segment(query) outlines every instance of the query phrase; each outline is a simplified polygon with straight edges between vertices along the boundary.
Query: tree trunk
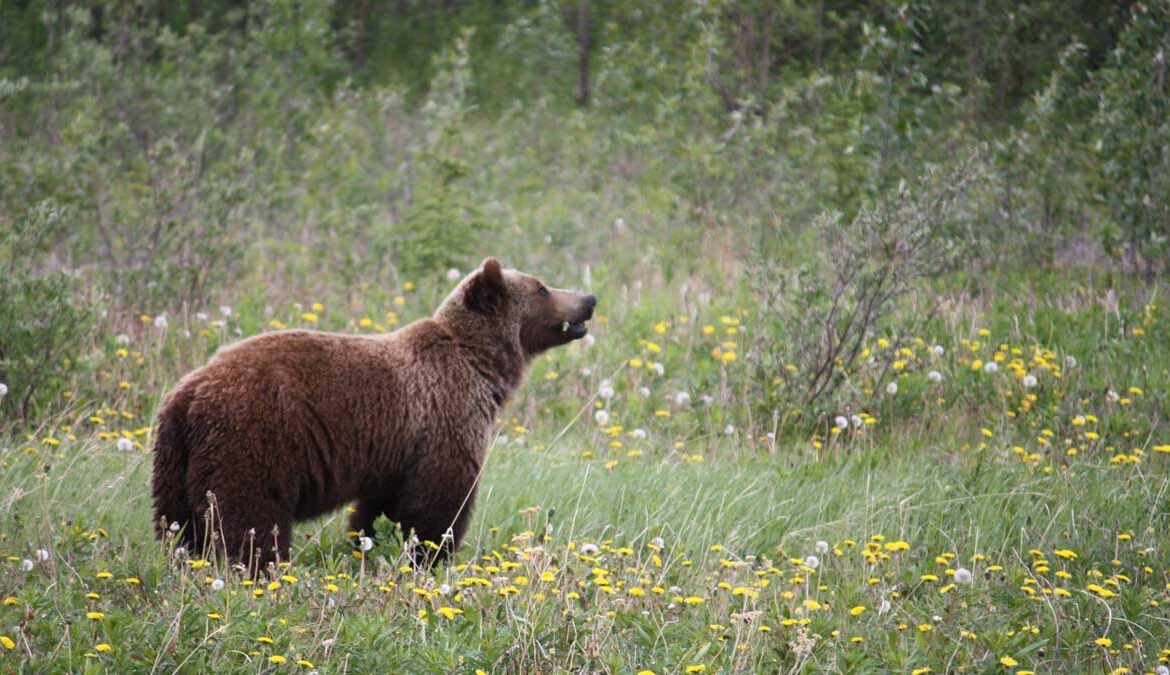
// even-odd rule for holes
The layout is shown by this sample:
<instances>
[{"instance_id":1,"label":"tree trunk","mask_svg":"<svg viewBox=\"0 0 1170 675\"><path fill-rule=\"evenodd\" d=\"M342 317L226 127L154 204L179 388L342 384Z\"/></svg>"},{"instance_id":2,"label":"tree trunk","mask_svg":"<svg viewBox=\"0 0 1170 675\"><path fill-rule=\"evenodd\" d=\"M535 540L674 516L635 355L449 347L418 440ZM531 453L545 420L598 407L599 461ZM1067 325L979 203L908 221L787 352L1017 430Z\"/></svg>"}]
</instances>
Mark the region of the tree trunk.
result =
<instances>
[{"instance_id":1,"label":"tree trunk","mask_svg":"<svg viewBox=\"0 0 1170 675\"><path fill-rule=\"evenodd\" d=\"M588 0L577 0L575 15L576 21L576 29L578 41L578 66L577 81L574 92L574 96L577 103L582 106L588 105L590 96L590 54L592 43L589 27Z\"/></svg>"}]
</instances>

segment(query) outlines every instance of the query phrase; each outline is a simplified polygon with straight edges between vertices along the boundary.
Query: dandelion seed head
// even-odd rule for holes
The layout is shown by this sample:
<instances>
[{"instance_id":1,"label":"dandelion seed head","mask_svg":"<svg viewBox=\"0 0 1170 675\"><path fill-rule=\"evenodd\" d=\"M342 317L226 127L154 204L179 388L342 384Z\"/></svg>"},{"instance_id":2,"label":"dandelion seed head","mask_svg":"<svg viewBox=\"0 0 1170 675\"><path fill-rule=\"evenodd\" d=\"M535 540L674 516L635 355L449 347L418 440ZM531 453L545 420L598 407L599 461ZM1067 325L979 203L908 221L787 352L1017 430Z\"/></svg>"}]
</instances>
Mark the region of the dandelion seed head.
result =
<instances>
[{"instance_id":1,"label":"dandelion seed head","mask_svg":"<svg viewBox=\"0 0 1170 675\"><path fill-rule=\"evenodd\" d=\"M889 382L886 387L886 393L891 396L895 395L898 390L898 386L896 382Z\"/></svg>"},{"instance_id":2,"label":"dandelion seed head","mask_svg":"<svg viewBox=\"0 0 1170 675\"><path fill-rule=\"evenodd\" d=\"M133 449L133 441L128 438L123 437L119 438L116 445L118 450L123 452L127 452Z\"/></svg>"},{"instance_id":3,"label":"dandelion seed head","mask_svg":"<svg viewBox=\"0 0 1170 675\"><path fill-rule=\"evenodd\" d=\"M953 577L955 582L959 584L969 584L973 582L973 575L971 571L965 568L956 569Z\"/></svg>"},{"instance_id":4,"label":"dandelion seed head","mask_svg":"<svg viewBox=\"0 0 1170 675\"><path fill-rule=\"evenodd\" d=\"M129 336L125 334L118 334L115 338L115 343L122 346L128 345L131 341Z\"/></svg>"},{"instance_id":5,"label":"dandelion seed head","mask_svg":"<svg viewBox=\"0 0 1170 675\"><path fill-rule=\"evenodd\" d=\"M652 364L652 368L656 374L660 376L664 375L665 370L663 364L659 362L655 362Z\"/></svg>"},{"instance_id":6,"label":"dandelion seed head","mask_svg":"<svg viewBox=\"0 0 1170 675\"><path fill-rule=\"evenodd\" d=\"M31 571L35 564L31 559L25 559L21 561L20 567L22 571L27 572Z\"/></svg>"},{"instance_id":7,"label":"dandelion seed head","mask_svg":"<svg viewBox=\"0 0 1170 675\"><path fill-rule=\"evenodd\" d=\"M1037 378L1031 374L1026 374L1022 379L1022 383L1025 388L1032 388L1037 386L1038 382Z\"/></svg>"},{"instance_id":8,"label":"dandelion seed head","mask_svg":"<svg viewBox=\"0 0 1170 675\"><path fill-rule=\"evenodd\" d=\"M807 567L814 569L819 568L820 562L818 556L810 555L805 558L804 563Z\"/></svg>"},{"instance_id":9,"label":"dandelion seed head","mask_svg":"<svg viewBox=\"0 0 1170 675\"><path fill-rule=\"evenodd\" d=\"M891 605L888 599L883 598L878 608L878 614L884 614L890 611Z\"/></svg>"},{"instance_id":10,"label":"dandelion seed head","mask_svg":"<svg viewBox=\"0 0 1170 675\"><path fill-rule=\"evenodd\" d=\"M993 361L988 361L983 367L984 372L989 374L993 374L998 372L999 367L997 362Z\"/></svg>"},{"instance_id":11,"label":"dandelion seed head","mask_svg":"<svg viewBox=\"0 0 1170 675\"><path fill-rule=\"evenodd\" d=\"M233 312L233 308L227 305L223 305L219 307L219 311L222 316L226 318L232 316Z\"/></svg>"},{"instance_id":12,"label":"dandelion seed head","mask_svg":"<svg viewBox=\"0 0 1170 675\"><path fill-rule=\"evenodd\" d=\"M582 338L581 343L583 347L587 348L593 346L596 342L596 337L592 333L588 333Z\"/></svg>"},{"instance_id":13,"label":"dandelion seed head","mask_svg":"<svg viewBox=\"0 0 1170 675\"><path fill-rule=\"evenodd\" d=\"M608 424L610 417L609 413L603 409L598 409L600 410L595 411L594 416L595 421L599 424L602 425Z\"/></svg>"},{"instance_id":14,"label":"dandelion seed head","mask_svg":"<svg viewBox=\"0 0 1170 675\"><path fill-rule=\"evenodd\" d=\"M642 440L647 437L647 433L644 429L640 428L635 428L631 433L631 437L638 440Z\"/></svg>"},{"instance_id":15,"label":"dandelion seed head","mask_svg":"<svg viewBox=\"0 0 1170 675\"><path fill-rule=\"evenodd\" d=\"M36 556L38 560L43 561L48 561L50 557L49 551L45 549L38 549L36 552Z\"/></svg>"},{"instance_id":16,"label":"dandelion seed head","mask_svg":"<svg viewBox=\"0 0 1170 675\"><path fill-rule=\"evenodd\" d=\"M225 583L223 579L217 578L212 581L210 585L211 590L216 592L221 591L225 587Z\"/></svg>"},{"instance_id":17,"label":"dandelion seed head","mask_svg":"<svg viewBox=\"0 0 1170 675\"><path fill-rule=\"evenodd\" d=\"M660 536L656 536L651 540L651 544L657 548L663 548L665 545L664 539Z\"/></svg>"},{"instance_id":18,"label":"dandelion seed head","mask_svg":"<svg viewBox=\"0 0 1170 675\"><path fill-rule=\"evenodd\" d=\"M818 554L823 555L827 554L830 549L828 542L824 540L818 540L815 544L814 548Z\"/></svg>"},{"instance_id":19,"label":"dandelion seed head","mask_svg":"<svg viewBox=\"0 0 1170 675\"><path fill-rule=\"evenodd\" d=\"M646 386L642 386L639 390L640 394L645 398L649 398L651 394L650 388Z\"/></svg>"},{"instance_id":20,"label":"dandelion seed head","mask_svg":"<svg viewBox=\"0 0 1170 675\"><path fill-rule=\"evenodd\" d=\"M460 279L462 275L461 271L457 268L452 267L447 270L446 275L447 280L451 281L455 281Z\"/></svg>"},{"instance_id":21,"label":"dandelion seed head","mask_svg":"<svg viewBox=\"0 0 1170 675\"><path fill-rule=\"evenodd\" d=\"M849 427L849 421L844 415L840 415L835 417L835 426L843 431Z\"/></svg>"},{"instance_id":22,"label":"dandelion seed head","mask_svg":"<svg viewBox=\"0 0 1170 675\"><path fill-rule=\"evenodd\" d=\"M609 400L613 397L615 393L610 380L606 379L600 383L598 391L598 396L603 399Z\"/></svg>"},{"instance_id":23,"label":"dandelion seed head","mask_svg":"<svg viewBox=\"0 0 1170 675\"><path fill-rule=\"evenodd\" d=\"M677 406L685 406L689 404L691 400L691 397L689 393L684 391L676 392L674 399Z\"/></svg>"},{"instance_id":24,"label":"dandelion seed head","mask_svg":"<svg viewBox=\"0 0 1170 675\"><path fill-rule=\"evenodd\" d=\"M359 544L360 548L363 552L367 552L372 550L374 544L373 539L367 536L363 536L359 538Z\"/></svg>"},{"instance_id":25,"label":"dandelion seed head","mask_svg":"<svg viewBox=\"0 0 1170 675\"><path fill-rule=\"evenodd\" d=\"M944 379L942 374L939 371L933 370L928 373L928 379L932 382L937 383L941 383Z\"/></svg>"},{"instance_id":26,"label":"dandelion seed head","mask_svg":"<svg viewBox=\"0 0 1170 675\"><path fill-rule=\"evenodd\" d=\"M730 436L734 435L735 431L735 426L729 424L725 426L724 431L723 430L724 435Z\"/></svg>"},{"instance_id":27,"label":"dandelion seed head","mask_svg":"<svg viewBox=\"0 0 1170 675\"><path fill-rule=\"evenodd\" d=\"M209 318L208 313L201 311L195 313L194 318L201 322L206 322Z\"/></svg>"},{"instance_id":28,"label":"dandelion seed head","mask_svg":"<svg viewBox=\"0 0 1170 675\"><path fill-rule=\"evenodd\" d=\"M153 323L156 328L161 330L166 329L168 325L168 321L167 317L165 313L155 316Z\"/></svg>"},{"instance_id":29,"label":"dandelion seed head","mask_svg":"<svg viewBox=\"0 0 1170 675\"><path fill-rule=\"evenodd\" d=\"M850 417L850 420L854 428L860 428L864 423L861 417L855 414Z\"/></svg>"},{"instance_id":30,"label":"dandelion seed head","mask_svg":"<svg viewBox=\"0 0 1170 675\"><path fill-rule=\"evenodd\" d=\"M595 556L599 552L599 548L597 545L590 543L585 543L579 547L581 554L588 556Z\"/></svg>"},{"instance_id":31,"label":"dandelion seed head","mask_svg":"<svg viewBox=\"0 0 1170 675\"><path fill-rule=\"evenodd\" d=\"M592 368L588 367L582 367L579 372L581 376L587 378L592 375Z\"/></svg>"},{"instance_id":32,"label":"dandelion seed head","mask_svg":"<svg viewBox=\"0 0 1170 675\"><path fill-rule=\"evenodd\" d=\"M8 393L9 389L6 383L0 382L0 398L3 398Z\"/></svg>"},{"instance_id":33,"label":"dandelion seed head","mask_svg":"<svg viewBox=\"0 0 1170 675\"><path fill-rule=\"evenodd\" d=\"M703 404L708 405L712 404L714 400L713 396L704 394L700 398Z\"/></svg>"},{"instance_id":34,"label":"dandelion seed head","mask_svg":"<svg viewBox=\"0 0 1170 675\"><path fill-rule=\"evenodd\" d=\"M941 345L936 345L932 349L932 353L937 357L941 357L945 355L945 348Z\"/></svg>"}]
</instances>

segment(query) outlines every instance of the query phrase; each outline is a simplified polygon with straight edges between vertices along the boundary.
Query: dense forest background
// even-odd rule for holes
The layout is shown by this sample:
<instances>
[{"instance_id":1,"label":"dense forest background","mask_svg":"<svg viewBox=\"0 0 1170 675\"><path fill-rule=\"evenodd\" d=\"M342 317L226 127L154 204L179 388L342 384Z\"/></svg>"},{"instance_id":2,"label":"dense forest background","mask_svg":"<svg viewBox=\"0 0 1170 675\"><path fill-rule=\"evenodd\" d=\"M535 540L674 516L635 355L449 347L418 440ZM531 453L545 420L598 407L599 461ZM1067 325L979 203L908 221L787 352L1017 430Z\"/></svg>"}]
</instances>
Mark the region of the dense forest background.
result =
<instances>
[{"instance_id":1,"label":"dense forest background","mask_svg":"<svg viewBox=\"0 0 1170 675\"><path fill-rule=\"evenodd\" d=\"M828 313L839 343L872 334L890 301L945 271L957 283L1008 270L1077 269L1149 280L1164 273L1170 227L1170 96L1170 0L1145 2L916 0L909 2L499 0L309 2L9 0L0 5L0 263L0 373L23 393L0 404L26 418L59 394L87 341L107 339L119 321L167 313L178 317L223 303L278 309L319 299L354 311L386 305L406 282L442 291L449 268L466 270L489 252L567 285L599 284L616 297L651 294L704 298L721 292L780 320L835 311L842 293L862 309L863 325L851 328ZM801 349L800 320L771 327L782 349ZM754 360L766 380L787 358L757 348Z\"/></svg>"}]
</instances>

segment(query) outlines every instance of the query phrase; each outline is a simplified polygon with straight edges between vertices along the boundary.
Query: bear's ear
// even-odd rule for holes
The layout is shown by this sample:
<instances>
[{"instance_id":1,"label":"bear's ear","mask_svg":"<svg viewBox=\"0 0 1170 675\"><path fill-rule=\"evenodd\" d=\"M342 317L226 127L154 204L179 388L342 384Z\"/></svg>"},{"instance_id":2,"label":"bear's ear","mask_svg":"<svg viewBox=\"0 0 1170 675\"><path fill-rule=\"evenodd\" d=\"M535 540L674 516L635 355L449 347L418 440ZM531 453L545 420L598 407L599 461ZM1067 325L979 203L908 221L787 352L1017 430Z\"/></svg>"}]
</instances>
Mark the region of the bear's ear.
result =
<instances>
[{"instance_id":1,"label":"bear's ear","mask_svg":"<svg viewBox=\"0 0 1170 675\"><path fill-rule=\"evenodd\" d=\"M496 311L503 302L505 294L505 285L502 268L497 258L487 258L483 263L480 271L469 280L469 286L465 296L467 306L474 311L487 314Z\"/></svg>"}]
</instances>

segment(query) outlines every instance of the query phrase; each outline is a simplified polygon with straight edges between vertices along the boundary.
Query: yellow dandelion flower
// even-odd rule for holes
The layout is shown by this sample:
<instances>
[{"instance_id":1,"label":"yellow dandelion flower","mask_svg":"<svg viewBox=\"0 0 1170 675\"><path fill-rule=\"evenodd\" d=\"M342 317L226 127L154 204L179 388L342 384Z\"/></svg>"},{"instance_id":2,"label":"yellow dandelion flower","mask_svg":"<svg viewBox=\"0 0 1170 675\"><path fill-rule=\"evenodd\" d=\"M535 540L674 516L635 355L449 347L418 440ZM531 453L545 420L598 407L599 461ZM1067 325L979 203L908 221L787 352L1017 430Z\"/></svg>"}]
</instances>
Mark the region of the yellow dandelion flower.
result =
<instances>
[{"instance_id":1,"label":"yellow dandelion flower","mask_svg":"<svg viewBox=\"0 0 1170 675\"><path fill-rule=\"evenodd\" d=\"M999 659L999 663L1004 666L1010 668L1018 665L1019 662L1013 658L1009 656L1004 656Z\"/></svg>"}]
</instances>

